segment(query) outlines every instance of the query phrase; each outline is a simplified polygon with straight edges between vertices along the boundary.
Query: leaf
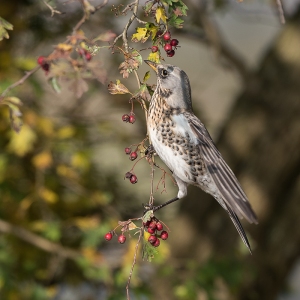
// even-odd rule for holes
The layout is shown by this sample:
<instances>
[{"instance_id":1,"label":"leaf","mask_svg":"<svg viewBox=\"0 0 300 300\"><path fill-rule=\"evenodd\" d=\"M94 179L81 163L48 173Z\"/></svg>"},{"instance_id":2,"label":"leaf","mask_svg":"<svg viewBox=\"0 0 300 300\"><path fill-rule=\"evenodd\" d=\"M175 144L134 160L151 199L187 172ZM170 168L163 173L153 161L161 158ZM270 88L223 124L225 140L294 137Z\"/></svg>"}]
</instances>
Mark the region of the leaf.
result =
<instances>
[{"instance_id":1,"label":"leaf","mask_svg":"<svg viewBox=\"0 0 300 300\"><path fill-rule=\"evenodd\" d=\"M149 34L147 35L148 30L145 28L138 27L136 33L132 35L132 39L130 39L134 42L141 42L143 43L148 39L149 35Z\"/></svg>"},{"instance_id":2,"label":"leaf","mask_svg":"<svg viewBox=\"0 0 300 300\"><path fill-rule=\"evenodd\" d=\"M61 93L61 88L59 84L58 83L58 79L57 77L53 77L49 79L50 83L52 87L56 93Z\"/></svg>"},{"instance_id":3,"label":"leaf","mask_svg":"<svg viewBox=\"0 0 300 300\"><path fill-rule=\"evenodd\" d=\"M150 33L151 31L151 37L153 41L156 37L156 35L159 29L159 27L152 23L147 23L145 27L147 28Z\"/></svg>"},{"instance_id":4,"label":"leaf","mask_svg":"<svg viewBox=\"0 0 300 300\"><path fill-rule=\"evenodd\" d=\"M9 39L9 34L8 34L7 30L13 30L13 25L4 19L0 17L0 41L4 39L3 38Z\"/></svg>"},{"instance_id":5,"label":"leaf","mask_svg":"<svg viewBox=\"0 0 300 300\"><path fill-rule=\"evenodd\" d=\"M51 153L48 151L44 151L34 156L32 160L33 165L38 169L43 170L47 169L48 168L52 165L53 162Z\"/></svg>"},{"instance_id":6,"label":"leaf","mask_svg":"<svg viewBox=\"0 0 300 300\"><path fill-rule=\"evenodd\" d=\"M73 50L73 46L69 44L61 43L59 43L56 47L56 49L61 51L64 52L71 52Z\"/></svg>"},{"instance_id":7,"label":"leaf","mask_svg":"<svg viewBox=\"0 0 300 300\"><path fill-rule=\"evenodd\" d=\"M16 97L4 97L0 103L3 104L7 105L9 108L10 121L12 129L16 132L19 133L23 124L23 122L21 118L22 114L19 107L20 105L21 107L22 103L20 99Z\"/></svg>"},{"instance_id":8,"label":"leaf","mask_svg":"<svg viewBox=\"0 0 300 300\"><path fill-rule=\"evenodd\" d=\"M128 226L128 230L133 230L137 228L139 228L134 224L136 223L130 222Z\"/></svg>"},{"instance_id":9,"label":"leaf","mask_svg":"<svg viewBox=\"0 0 300 300\"><path fill-rule=\"evenodd\" d=\"M8 150L12 152L21 157L23 156L32 150L34 146L34 142L36 141L37 137L35 133L27 124L23 125L22 131L18 134L12 132L9 144L8 145Z\"/></svg>"},{"instance_id":10,"label":"leaf","mask_svg":"<svg viewBox=\"0 0 300 300\"><path fill-rule=\"evenodd\" d=\"M161 19L165 24L167 22L167 18L165 14L165 9L162 7L158 7L155 14L156 19L157 23L159 23Z\"/></svg>"},{"instance_id":11,"label":"leaf","mask_svg":"<svg viewBox=\"0 0 300 300\"><path fill-rule=\"evenodd\" d=\"M147 71L144 76L143 81L144 83L149 79L151 75L150 76L150 71Z\"/></svg>"},{"instance_id":12,"label":"leaf","mask_svg":"<svg viewBox=\"0 0 300 300\"><path fill-rule=\"evenodd\" d=\"M182 28L183 26L184 20L183 20L175 15L173 15L170 19L169 21L169 25L172 26L176 27L177 28Z\"/></svg>"},{"instance_id":13,"label":"leaf","mask_svg":"<svg viewBox=\"0 0 300 300\"><path fill-rule=\"evenodd\" d=\"M146 84L141 84L141 86L137 93L133 96L136 98L142 98L143 100L150 101L151 97L150 92L149 94L148 88Z\"/></svg>"},{"instance_id":14,"label":"leaf","mask_svg":"<svg viewBox=\"0 0 300 300\"><path fill-rule=\"evenodd\" d=\"M99 40L104 42L108 42L116 37L116 34L110 30L107 31L99 35L94 39L93 38L93 42L99 41Z\"/></svg>"},{"instance_id":15,"label":"leaf","mask_svg":"<svg viewBox=\"0 0 300 300\"><path fill-rule=\"evenodd\" d=\"M109 93L114 95L115 94L127 94L127 93L131 94L127 88L121 83L120 82L119 80L116 80L116 84L111 81L108 86L108 89Z\"/></svg>"},{"instance_id":16,"label":"leaf","mask_svg":"<svg viewBox=\"0 0 300 300\"><path fill-rule=\"evenodd\" d=\"M44 187L43 187L39 189L39 196L46 202L50 204L56 203L58 200L58 195L54 192L53 191L48 189Z\"/></svg>"},{"instance_id":17,"label":"leaf","mask_svg":"<svg viewBox=\"0 0 300 300\"><path fill-rule=\"evenodd\" d=\"M158 52L153 53L151 52L148 57L147 59L154 62L159 63L160 61L160 57Z\"/></svg>"}]
</instances>

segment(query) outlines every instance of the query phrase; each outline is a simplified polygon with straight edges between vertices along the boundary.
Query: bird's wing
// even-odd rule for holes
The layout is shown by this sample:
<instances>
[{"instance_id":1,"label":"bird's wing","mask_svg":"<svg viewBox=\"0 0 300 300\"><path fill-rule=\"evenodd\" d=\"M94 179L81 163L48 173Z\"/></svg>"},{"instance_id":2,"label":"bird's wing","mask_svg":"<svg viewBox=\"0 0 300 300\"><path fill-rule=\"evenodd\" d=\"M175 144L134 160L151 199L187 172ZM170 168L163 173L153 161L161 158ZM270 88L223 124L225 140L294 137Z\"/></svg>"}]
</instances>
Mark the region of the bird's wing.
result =
<instances>
[{"instance_id":1,"label":"bird's wing","mask_svg":"<svg viewBox=\"0 0 300 300\"><path fill-rule=\"evenodd\" d=\"M233 172L222 157L205 127L197 117L193 113L185 112L186 116L189 121L192 130L197 136L201 153L204 158L206 166L221 194L227 208L231 208L232 212L236 213L239 217L244 217L251 223L258 223L257 218L246 196Z\"/></svg>"}]
</instances>

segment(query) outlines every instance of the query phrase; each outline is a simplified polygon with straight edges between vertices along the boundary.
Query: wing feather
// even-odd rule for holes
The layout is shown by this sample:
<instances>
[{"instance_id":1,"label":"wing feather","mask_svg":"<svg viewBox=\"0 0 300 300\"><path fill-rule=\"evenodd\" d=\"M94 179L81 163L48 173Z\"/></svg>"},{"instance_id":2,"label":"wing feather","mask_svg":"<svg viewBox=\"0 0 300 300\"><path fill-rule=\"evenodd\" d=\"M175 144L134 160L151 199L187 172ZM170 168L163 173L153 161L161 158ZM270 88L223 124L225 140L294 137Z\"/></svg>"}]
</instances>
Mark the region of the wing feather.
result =
<instances>
[{"instance_id":1,"label":"wing feather","mask_svg":"<svg viewBox=\"0 0 300 300\"><path fill-rule=\"evenodd\" d=\"M198 138L200 151L203 156L207 168L212 178L219 190L222 196L222 200L225 202L225 206L231 210L227 210L241 236L242 232L237 228L240 228L236 220L238 218L236 214L241 217L245 217L250 223L258 223L257 218L245 194L236 177L219 152L215 145L206 128L196 116L190 112L186 112L186 116L189 121L191 128ZM247 241L243 240L247 245Z\"/></svg>"}]
</instances>

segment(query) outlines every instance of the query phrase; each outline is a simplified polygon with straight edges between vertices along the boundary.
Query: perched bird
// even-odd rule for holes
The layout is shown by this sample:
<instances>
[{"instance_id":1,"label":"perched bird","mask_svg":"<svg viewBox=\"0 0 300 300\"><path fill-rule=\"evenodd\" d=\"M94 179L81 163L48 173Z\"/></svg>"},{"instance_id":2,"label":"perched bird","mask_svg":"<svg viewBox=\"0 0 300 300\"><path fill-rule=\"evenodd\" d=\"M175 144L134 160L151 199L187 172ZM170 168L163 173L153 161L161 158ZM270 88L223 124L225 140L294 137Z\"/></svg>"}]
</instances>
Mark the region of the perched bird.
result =
<instances>
[{"instance_id":1,"label":"perched bird","mask_svg":"<svg viewBox=\"0 0 300 300\"><path fill-rule=\"evenodd\" d=\"M147 123L149 138L155 151L171 171L179 189L177 196L163 204L154 208L154 211L182 198L187 195L187 186L190 184L195 185L213 196L228 213L243 241L251 253L251 248L244 230L239 219L244 217L251 223L258 223L257 218L246 196L233 172L224 160L221 155L204 125L193 113L190 84L188 77L185 72L176 66L157 64L151 61L144 61L156 72L157 78L157 85L149 105L148 118Z\"/></svg>"}]
</instances>

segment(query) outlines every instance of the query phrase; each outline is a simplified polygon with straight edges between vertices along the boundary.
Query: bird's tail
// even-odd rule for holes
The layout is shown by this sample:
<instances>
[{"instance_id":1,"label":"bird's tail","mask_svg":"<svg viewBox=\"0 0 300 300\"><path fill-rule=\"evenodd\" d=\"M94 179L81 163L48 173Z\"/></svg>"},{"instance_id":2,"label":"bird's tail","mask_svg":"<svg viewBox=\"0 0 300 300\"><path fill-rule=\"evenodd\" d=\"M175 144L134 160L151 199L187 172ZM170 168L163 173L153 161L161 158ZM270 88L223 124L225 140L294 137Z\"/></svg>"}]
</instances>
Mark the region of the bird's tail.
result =
<instances>
[{"instance_id":1,"label":"bird's tail","mask_svg":"<svg viewBox=\"0 0 300 300\"><path fill-rule=\"evenodd\" d=\"M226 205L226 209L231 219L239 234L242 240L249 250L252 255L251 247L245 232L240 221L238 217L232 209L225 204Z\"/></svg>"}]
</instances>

